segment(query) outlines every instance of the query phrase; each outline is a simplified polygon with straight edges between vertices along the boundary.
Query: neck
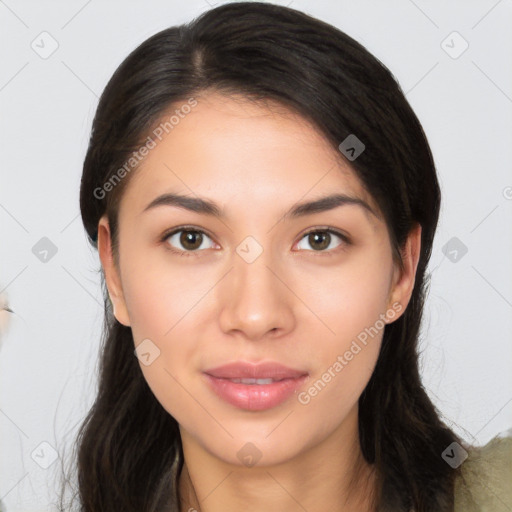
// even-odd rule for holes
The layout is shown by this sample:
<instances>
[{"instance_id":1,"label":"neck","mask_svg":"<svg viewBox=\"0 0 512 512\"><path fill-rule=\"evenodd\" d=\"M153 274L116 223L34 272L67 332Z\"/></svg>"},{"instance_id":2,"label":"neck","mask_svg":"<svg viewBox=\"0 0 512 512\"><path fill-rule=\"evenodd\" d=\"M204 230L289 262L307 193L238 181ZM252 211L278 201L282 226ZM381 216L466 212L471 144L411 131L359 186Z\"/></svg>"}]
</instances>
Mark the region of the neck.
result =
<instances>
[{"instance_id":1,"label":"neck","mask_svg":"<svg viewBox=\"0 0 512 512\"><path fill-rule=\"evenodd\" d=\"M330 509L342 512L373 512L375 508L376 475L373 467L364 460L359 443L356 408L355 414L348 416L343 425L320 443L291 459L277 465L250 468L226 463L205 450L183 430L182 435L184 463L179 481L180 512L233 512L241 510L258 510L288 512L299 512Z\"/></svg>"}]
</instances>

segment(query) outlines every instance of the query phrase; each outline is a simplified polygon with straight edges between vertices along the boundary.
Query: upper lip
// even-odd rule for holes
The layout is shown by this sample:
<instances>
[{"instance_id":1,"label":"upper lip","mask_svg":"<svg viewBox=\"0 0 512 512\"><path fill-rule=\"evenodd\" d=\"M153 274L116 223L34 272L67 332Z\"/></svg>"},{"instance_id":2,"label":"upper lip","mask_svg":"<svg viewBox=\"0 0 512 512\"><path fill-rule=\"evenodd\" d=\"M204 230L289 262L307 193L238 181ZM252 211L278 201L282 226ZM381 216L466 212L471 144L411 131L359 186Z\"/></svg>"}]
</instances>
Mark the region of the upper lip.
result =
<instances>
[{"instance_id":1,"label":"upper lip","mask_svg":"<svg viewBox=\"0 0 512 512\"><path fill-rule=\"evenodd\" d=\"M203 371L209 375L218 378L234 379L239 378L253 378L258 379L271 378L275 380L280 380L288 378L297 378L308 374L307 372L287 367L278 363L272 362L258 363L258 364L241 361L237 361Z\"/></svg>"}]
</instances>

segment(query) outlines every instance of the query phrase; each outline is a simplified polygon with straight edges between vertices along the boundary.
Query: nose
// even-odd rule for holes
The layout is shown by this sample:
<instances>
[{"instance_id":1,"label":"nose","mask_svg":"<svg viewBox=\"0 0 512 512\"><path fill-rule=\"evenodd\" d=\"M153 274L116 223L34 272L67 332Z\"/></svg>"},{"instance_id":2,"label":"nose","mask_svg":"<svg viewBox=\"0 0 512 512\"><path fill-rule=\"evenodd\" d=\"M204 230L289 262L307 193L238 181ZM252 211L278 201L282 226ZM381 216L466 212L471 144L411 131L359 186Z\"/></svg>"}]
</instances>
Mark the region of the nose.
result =
<instances>
[{"instance_id":1,"label":"nose","mask_svg":"<svg viewBox=\"0 0 512 512\"><path fill-rule=\"evenodd\" d=\"M221 308L219 319L221 330L228 334L236 333L240 336L252 341L256 341L271 337L281 336L294 328L295 322L294 308L298 299L286 282L286 272L264 251L254 261L249 262L235 253L233 260L233 267L221 284L220 294Z\"/></svg>"}]
</instances>

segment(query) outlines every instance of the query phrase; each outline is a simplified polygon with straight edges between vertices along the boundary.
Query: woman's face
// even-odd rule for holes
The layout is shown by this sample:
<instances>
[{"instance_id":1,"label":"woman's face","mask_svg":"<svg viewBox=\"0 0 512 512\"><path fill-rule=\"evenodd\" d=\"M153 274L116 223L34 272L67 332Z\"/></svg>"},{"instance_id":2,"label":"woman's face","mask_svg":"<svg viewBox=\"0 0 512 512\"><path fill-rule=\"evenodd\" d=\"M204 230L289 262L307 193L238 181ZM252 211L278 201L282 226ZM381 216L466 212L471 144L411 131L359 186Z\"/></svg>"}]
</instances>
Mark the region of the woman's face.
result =
<instances>
[{"instance_id":1,"label":"woman's face","mask_svg":"<svg viewBox=\"0 0 512 512\"><path fill-rule=\"evenodd\" d=\"M386 313L388 324L402 315L412 288L415 273L402 275L395 269L386 225L353 172L309 123L276 107L272 110L238 98L210 95L204 97L151 149L127 186L119 207L119 270L112 266L107 218L100 220L99 247L117 320L131 328L142 372L159 403L180 423L180 430L205 450L227 463L244 464L247 454L264 466L289 460L345 428L347 418L354 418L357 402L372 373L379 351ZM252 363L273 362L298 371L302 378L251 384L233 383L226 372L218 378L208 377L205 372L232 362ZM354 203L330 202L291 214L300 205L336 194L358 199ZM190 209L163 199L147 207L165 193L188 198ZM217 205L206 210L200 201Z\"/></svg>"}]
</instances>

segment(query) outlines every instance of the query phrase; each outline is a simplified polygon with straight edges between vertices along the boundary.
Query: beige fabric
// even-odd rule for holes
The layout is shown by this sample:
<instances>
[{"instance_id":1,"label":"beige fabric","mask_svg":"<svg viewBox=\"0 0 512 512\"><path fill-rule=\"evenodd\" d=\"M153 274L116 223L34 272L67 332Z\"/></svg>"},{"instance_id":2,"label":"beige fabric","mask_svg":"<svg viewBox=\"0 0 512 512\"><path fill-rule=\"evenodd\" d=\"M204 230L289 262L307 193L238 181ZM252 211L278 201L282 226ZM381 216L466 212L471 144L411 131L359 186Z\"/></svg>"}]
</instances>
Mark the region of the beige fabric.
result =
<instances>
[{"instance_id":1,"label":"beige fabric","mask_svg":"<svg viewBox=\"0 0 512 512\"><path fill-rule=\"evenodd\" d=\"M512 437L498 437L481 447L474 447L468 450L468 458L461 464L461 477L457 478L455 484L455 512L512 512Z\"/></svg>"}]
</instances>

